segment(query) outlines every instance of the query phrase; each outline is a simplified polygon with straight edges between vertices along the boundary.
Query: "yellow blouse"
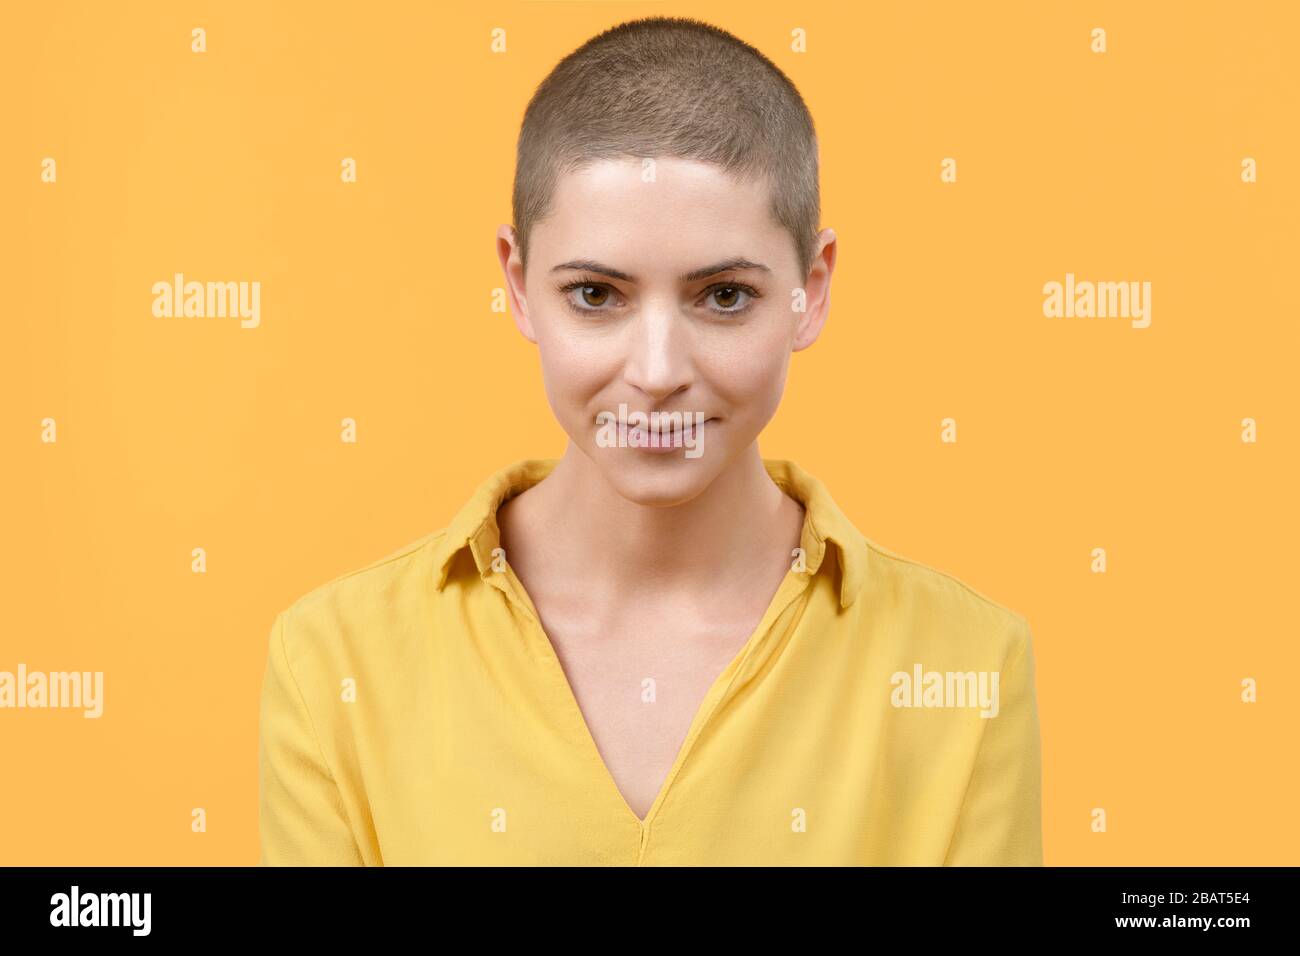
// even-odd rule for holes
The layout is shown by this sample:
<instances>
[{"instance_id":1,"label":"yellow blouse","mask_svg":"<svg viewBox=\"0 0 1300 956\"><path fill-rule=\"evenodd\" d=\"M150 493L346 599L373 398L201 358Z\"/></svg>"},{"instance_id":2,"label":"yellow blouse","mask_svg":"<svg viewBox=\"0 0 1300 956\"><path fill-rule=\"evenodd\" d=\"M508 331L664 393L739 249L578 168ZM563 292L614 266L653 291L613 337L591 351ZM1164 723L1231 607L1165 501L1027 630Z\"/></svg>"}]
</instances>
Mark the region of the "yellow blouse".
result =
<instances>
[{"instance_id":1,"label":"yellow blouse","mask_svg":"<svg viewBox=\"0 0 1300 956\"><path fill-rule=\"evenodd\" d=\"M447 527L311 591L278 614L271 629L259 719L260 865L1041 865L1040 742L1028 621L951 576L890 552L856 531L820 482L789 461L764 460L772 480L806 507L801 547L756 631L712 685L644 822L629 808L600 756L555 653L520 582L499 555L499 503L546 477L555 460L521 460L486 479Z\"/></svg>"}]
</instances>

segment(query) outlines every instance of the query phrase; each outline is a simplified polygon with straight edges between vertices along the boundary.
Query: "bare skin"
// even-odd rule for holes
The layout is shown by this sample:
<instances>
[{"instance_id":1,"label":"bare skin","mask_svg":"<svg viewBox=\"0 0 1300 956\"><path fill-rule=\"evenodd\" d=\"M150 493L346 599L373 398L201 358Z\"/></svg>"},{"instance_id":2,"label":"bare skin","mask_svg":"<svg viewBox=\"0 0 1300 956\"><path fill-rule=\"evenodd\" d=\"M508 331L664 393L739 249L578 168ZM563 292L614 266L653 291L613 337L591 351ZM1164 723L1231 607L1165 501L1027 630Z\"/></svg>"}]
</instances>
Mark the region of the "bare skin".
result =
<instances>
[{"instance_id":1,"label":"bare skin","mask_svg":"<svg viewBox=\"0 0 1300 956\"><path fill-rule=\"evenodd\" d=\"M771 219L766 183L737 180L710 164L662 157L650 183L637 160L604 160L561 176L548 216L533 227L525 273L514 228L500 227L496 242L517 328L539 350L548 399L570 442L550 476L502 505L497 514L506 560L533 602L608 773L638 819L650 812L709 688L754 632L790 568L791 552L799 543L804 509L770 481L756 439L779 405L791 353L814 343L826 319L836 246L833 230L821 230L811 270L801 268L789 232ZM622 402L634 410L700 414L705 420L700 457L603 445L597 439L599 414L616 410ZM645 680L654 681L654 702L646 702Z\"/></svg>"},{"instance_id":2,"label":"bare skin","mask_svg":"<svg viewBox=\"0 0 1300 956\"><path fill-rule=\"evenodd\" d=\"M535 606L607 770L637 818L644 819L662 787L704 696L756 628L791 564L790 553L799 543L805 509L752 469L730 471L696 499L674 509L647 509L620 498L572 445L547 479L503 505L498 514L507 559ZM740 521L733 520L729 501L755 501ZM643 693L645 679L654 681L654 699L647 702Z\"/></svg>"}]
</instances>

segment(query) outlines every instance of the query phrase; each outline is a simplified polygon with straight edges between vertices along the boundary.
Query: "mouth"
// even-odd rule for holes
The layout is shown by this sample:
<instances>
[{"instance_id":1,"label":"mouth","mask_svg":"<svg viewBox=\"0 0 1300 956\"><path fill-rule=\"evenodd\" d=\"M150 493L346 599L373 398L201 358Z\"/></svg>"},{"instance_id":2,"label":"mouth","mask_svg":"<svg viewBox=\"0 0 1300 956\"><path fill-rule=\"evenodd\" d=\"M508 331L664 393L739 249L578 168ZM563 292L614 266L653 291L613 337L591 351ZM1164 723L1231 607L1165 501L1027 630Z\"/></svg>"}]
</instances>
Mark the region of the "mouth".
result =
<instances>
[{"instance_id":1,"label":"mouth","mask_svg":"<svg viewBox=\"0 0 1300 956\"><path fill-rule=\"evenodd\" d=\"M673 413L659 412L661 426L655 429L649 425L635 425L623 424L621 429L626 439L617 442L644 452L661 453L677 449L698 447L703 440L703 425L716 423L721 420L714 415L697 422L693 413L681 413L681 427L674 427L671 423L664 425L662 419L670 417Z\"/></svg>"},{"instance_id":2,"label":"mouth","mask_svg":"<svg viewBox=\"0 0 1300 956\"><path fill-rule=\"evenodd\" d=\"M635 433L638 442L643 438L649 442L651 447L683 447L686 443L697 439L701 428L706 424L716 420L713 418L707 418L697 423L693 420L685 419L681 428L663 427L656 429L638 426L629 426L627 431L630 440Z\"/></svg>"}]
</instances>

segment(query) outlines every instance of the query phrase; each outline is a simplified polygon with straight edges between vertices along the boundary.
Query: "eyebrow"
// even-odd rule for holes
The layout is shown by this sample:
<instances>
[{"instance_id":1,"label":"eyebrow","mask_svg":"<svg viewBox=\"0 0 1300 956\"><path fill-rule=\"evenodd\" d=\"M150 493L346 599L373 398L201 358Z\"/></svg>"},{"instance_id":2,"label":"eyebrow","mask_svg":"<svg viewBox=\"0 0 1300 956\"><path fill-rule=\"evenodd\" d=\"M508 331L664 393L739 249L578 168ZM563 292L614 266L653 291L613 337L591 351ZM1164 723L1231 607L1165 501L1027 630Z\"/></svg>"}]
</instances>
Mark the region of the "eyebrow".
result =
<instances>
[{"instance_id":1,"label":"eyebrow","mask_svg":"<svg viewBox=\"0 0 1300 956\"><path fill-rule=\"evenodd\" d=\"M770 267L741 257L732 257L692 271L678 277L681 282L690 282L726 271L757 270L770 273ZM570 270L589 271L633 283L637 281L633 276L593 260L581 259L562 263L552 268L551 272Z\"/></svg>"}]
</instances>

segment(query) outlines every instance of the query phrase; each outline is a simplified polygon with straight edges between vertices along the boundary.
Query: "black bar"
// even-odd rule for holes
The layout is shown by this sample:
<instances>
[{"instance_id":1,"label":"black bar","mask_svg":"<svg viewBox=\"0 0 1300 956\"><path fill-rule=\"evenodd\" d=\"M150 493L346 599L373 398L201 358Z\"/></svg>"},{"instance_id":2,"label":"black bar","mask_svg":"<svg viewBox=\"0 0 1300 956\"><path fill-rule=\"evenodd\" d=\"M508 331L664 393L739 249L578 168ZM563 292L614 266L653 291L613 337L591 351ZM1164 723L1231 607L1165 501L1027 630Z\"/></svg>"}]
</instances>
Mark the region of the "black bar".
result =
<instances>
[{"instance_id":1,"label":"black bar","mask_svg":"<svg viewBox=\"0 0 1300 956\"><path fill-rule=\"evenodd\" d=\"M905 931L917 943L938 938L1048 940L1103 936L1157 940L1215 939L1229 945L1243 933L1295 934L1290 911L1297 885L1297 868L799 868L691 868L644 871L638 878L607 869L464 868L284 869L249 867L101 868L0 868L0 920L7 942L31 936L54 937L75 933L80 943L119 939L339 942L350 938L376 940L407 931L434 947L467 937L490 942L509 930L575 940L593 926L626 924L631 937L681 931L688 924L741 936L778 930L820 937L829 929L842 929L866 944L877 930ZM73 886L77 886L77 921L99 912L103 894L148 894L148 933L143 935L145 897L114 897L103 911L110 920L117 905L118 926L51 925L52 918L71 923Z\"/></svg>"}]
</instances>

